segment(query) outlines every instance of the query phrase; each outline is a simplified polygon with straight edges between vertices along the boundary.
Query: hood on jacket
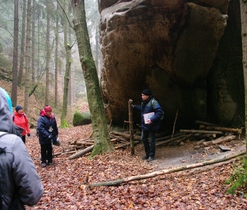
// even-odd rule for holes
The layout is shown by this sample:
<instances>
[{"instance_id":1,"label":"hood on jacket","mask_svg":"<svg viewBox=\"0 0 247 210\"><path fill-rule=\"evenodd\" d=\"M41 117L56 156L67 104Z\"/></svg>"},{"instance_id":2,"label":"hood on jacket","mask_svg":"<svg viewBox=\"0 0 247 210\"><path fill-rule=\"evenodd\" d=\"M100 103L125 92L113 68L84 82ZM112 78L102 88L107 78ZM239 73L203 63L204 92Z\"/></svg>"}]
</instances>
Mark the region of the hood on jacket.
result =
<instances>
[{"instance_id":1,"label":"hood on jacket","mask_svg":"<svg viewBox=\"0 0 247 210\"><path fill-rule=\"evenodd\" d=\"M19 136L21 136L22 132L22 129L14 124L12 120L11 114L12 112L12 103L10 98L6 91L2 88L0 87L0 125L0 131L6 132L11 134L15 134Z\"/></svg>"}]
</instances>

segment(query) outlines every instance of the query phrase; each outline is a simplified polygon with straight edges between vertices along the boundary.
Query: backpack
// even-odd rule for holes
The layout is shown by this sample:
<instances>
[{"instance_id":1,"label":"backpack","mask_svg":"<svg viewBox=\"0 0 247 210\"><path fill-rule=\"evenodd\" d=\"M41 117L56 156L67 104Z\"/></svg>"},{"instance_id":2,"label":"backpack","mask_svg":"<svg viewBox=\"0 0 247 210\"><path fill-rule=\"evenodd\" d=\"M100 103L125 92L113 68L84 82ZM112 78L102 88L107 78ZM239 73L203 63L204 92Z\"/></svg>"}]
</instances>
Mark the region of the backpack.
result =
<instances>
[{"instance_id":1,"label":"backpack","mask_svg":"<svg viewBox=\"0 0 247 210\"><path fill-rule=\"evenodd\" d=\"M19 198L17 193L14 193L13 197L11 199L10 206L7 208L10 210L16 209L20 209L21 206L22 208L21 203L21 202ZM0 210L4 209L3 208L2 204L3 200L2 199L2 194L0 190ZM0 155L3 155L1 154L6 153L6 147L2 148L1 146L0 148ZM0 139L3 136L9 134L5 132L0 132ZM0 189L2 189L1 182L0 184Z\"/></svg>"},{"instance_id":2,"label":"backpack","mask_svg":"<svg viewBox=\"0 0 247 210\"><path fill-rule=\"evenodd\" d=\"M162 115L159 120L160 121L162 121L164 118L164 112L161 107ZM155 100L154 97L151 101L151 104L154 109L153 105Z\"/></svg>"}]
</instances>

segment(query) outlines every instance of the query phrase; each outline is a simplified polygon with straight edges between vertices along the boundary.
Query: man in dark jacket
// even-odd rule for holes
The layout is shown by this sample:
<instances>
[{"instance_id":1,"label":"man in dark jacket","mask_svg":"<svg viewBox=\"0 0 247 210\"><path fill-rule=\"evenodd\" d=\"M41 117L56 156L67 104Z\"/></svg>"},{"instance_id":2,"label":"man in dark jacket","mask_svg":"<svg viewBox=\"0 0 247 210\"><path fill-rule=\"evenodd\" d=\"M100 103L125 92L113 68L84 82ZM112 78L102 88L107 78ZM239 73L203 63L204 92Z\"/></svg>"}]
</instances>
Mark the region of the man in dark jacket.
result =
<instances>
[{"instance_id":1,"label":"man in dark jacket","mask_svg":"<svg viewBox=\"0 0 247 210\"><path fill-rule=\"evenodd\" d=\"M58 130L57 123L55 117L52 113L52 108L49 106L45 106L43 116L40 116L37 123L37 131L39 138L39 142L41 146L41 159L42 163L41 164L44 168L46 165L46 160L48 160L48 164L51 165L52 165L52 149L53 141L57 139L58 134Z\"/></svg>"},{"instance_id":2,"label":"man in dark jacket","mask_svg":"<svg viewBox=\"0 0 247 210\"><path fill-rule=\"evenodd\" d=\"M141 106L135 105L133 105L134 109L135 109L141 112L141 120L142 136L141 136L145 151L146 155L142 158L147 160L149 162L153 160L154 160L155 154L156 140L155 136L157 131L159 128L159 122L163 115L163 112L161 107L157 101L152 97L152 91L148 89L144 89L141 95L142 99L142 101ZM150 142L149 144L148 137L150 137Z\"/></svg>"},{"instance_id":3,"label":"man in dark jacket","mask_svg":"<svg viewBox=\"0 0 247 210\"><path fill-rule=\"evenodd\" d=\"M11 116L12 108L12 104L11 100L9 96L4 89L0 88L0 156L0 209L4 210L11 209L16 209L20 210L25 209L23 205L27 205L31 206L37 204L44 192L42 184L40 179L37 173L36 168L27 150L25 145L20 137L15 134L21 134L22 130L13 123Z\"/></svg>"}]
</instances>

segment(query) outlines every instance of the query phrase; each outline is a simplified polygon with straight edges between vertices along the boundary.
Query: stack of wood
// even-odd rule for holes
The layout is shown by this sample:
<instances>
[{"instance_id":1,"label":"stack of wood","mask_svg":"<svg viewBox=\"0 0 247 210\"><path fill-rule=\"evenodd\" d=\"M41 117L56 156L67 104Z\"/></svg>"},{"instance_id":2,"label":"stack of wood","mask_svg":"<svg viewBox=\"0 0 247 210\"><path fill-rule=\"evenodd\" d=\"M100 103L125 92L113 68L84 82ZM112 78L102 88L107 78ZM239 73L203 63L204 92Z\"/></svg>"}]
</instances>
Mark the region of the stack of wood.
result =
<instances>
[{"instance_id":1,"label":"stack of wood","mask_svg":"<svg viewBox=\"0 0 247 210\"><path fill-rule=\"evenodd\" d=\"M196 123L199 123L199 129L180 129L179 133L174 134L156 138L156 146L177 145L188 140L196 140L198 145L202 145L207 146L214 144L218 144L222 142L229 141L234 139L239 138L242 133L242 129L236 128L232 128L222 127L214 125L204 122L200 121L196 121ZM92 151L94 144L94 139L90 137L83 140L71 142L70 141L68 147L64 153L76 153L72 155L71 154L70 159L73 159ZM110 135L111 141L115 149L119 149L124 148L130 146L130 140L131 136L130 136L129 132L113 132L113 131L109 133ZM133 135L134 143L135 145L141 143L141 135Z\"/></svg>"},{"instance_id":2,"label":"stack of wood","mask_svg":"<svg viewBox=\"0 0 247 210\"><path fill-rule=\"evenodd\" d=\"M218 143L229 141L234 139L239 138L242 133L242 129L240 128L236 128L222 127L205 122L200 121L196 121L197 124L199 124L199 129L180 129L181 134L182 133L191 134L191 138L193 138L197 140L198 142L198 144L203 144L201 145L207 146L215 144L220 144Z\"/></svg>"}]
</instances>

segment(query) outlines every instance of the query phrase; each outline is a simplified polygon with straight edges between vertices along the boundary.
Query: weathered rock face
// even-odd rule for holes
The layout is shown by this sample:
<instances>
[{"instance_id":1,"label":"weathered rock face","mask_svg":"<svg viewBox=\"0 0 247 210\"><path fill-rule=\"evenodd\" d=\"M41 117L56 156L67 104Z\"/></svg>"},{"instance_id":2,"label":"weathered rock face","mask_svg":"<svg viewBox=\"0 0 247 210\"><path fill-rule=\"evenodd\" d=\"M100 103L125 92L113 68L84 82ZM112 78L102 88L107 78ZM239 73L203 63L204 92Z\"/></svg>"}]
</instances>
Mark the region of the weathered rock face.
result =
<instances>
[{"instance_id":1,"label":"weathered rock face","mask_svg":"<svg viewBox=\"0 0 247 210\"><path fill-rule=\"evenodd\" d=\"M236 100L239 96L233 97L240 92L229 92L228 79L223 74L227 71L221 66L222 60L216 58L221 57L221 53L225 53L224 60L228 55L225 51L227 47L218 48L227 25L228 15L228 0L196 0L192 1L180 0L100 0L99 9L101 13L101 43L104 67L102 71L101 85L108 118L116 124L122 124L128 117L127 103L129 98L133 99L135 103L140 103L141 91L146 88L150 88L155 98L159 101L165 112L165 126L172 126L178 109L178 127L189 127L197 120L205 120L211 116L211 121L218 122L225 125L232 123L236 114L238 105L243 99ZM233 72L242 72L240 66L238 66ZM243 85L239 84L238 90L243 92ZM224 43L228 45L230 41L226 38ZM233 62L240 64L239 60L233 59ZM226 108L225 101L229 102ZM137 115L135 120L140 120ZM230 83L234 86L234 80ZM233 33L229 29L229 34Z\"/></svg>"}]
</instances>

